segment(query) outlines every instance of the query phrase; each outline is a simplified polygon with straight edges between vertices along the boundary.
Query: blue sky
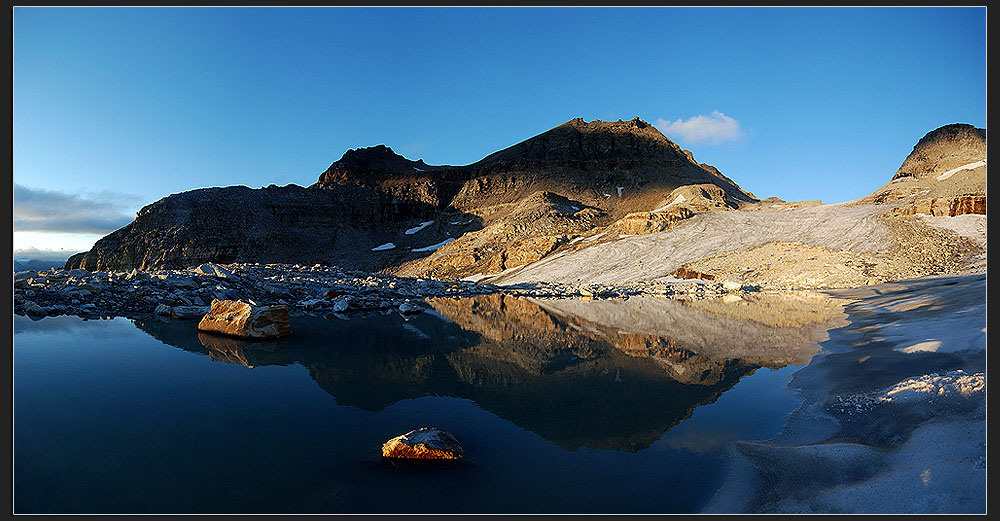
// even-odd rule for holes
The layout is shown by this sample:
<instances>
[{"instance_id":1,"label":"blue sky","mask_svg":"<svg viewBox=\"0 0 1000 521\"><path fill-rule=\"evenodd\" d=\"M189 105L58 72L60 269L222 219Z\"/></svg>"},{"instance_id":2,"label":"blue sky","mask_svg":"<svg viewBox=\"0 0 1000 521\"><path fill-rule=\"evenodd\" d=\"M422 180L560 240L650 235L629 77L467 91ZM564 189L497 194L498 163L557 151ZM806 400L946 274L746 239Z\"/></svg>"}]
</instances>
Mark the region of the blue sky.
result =
<instances>
[{"instance_id":1,"label":"blue sky","mask_svg":"<svg viewBox=\"0 0 1000 521\"><path fill-rule=\"evenodd\" d=\"M888 181L920 137L941 125L962 122L986 128L986 8L759 8L95 8L15 7L13 16L14 248L87 250L95 239L132 220L135 210L170 194L206 186L310 184L349 148L386 144L404 156L434 164L464 165L575 118L613 120L640 117L759 197L837 202L863 197Z\"/></svg>"}]
</instances>

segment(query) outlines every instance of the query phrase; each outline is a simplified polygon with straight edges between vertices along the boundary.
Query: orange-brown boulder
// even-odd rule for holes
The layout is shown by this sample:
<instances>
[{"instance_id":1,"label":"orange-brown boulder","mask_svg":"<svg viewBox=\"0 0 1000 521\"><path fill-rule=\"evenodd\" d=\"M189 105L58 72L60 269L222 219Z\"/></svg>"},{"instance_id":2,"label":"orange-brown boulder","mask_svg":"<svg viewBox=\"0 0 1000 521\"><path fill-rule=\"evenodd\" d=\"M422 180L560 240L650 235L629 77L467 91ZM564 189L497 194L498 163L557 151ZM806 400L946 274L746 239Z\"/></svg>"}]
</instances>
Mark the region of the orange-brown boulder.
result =
<instances>
[{"instance_id":1,"label":"orange-brown boulder","mask_svg":"<svg viewBox=\"0 0 1000 521\"><path fill-rule=\"evenodd\" d=\"M464 449L454 436L444 430L432 427L423 427L391 439L382 445L382 453L385 458L423 459L460 459L464 457Z\"/></svg>"},{"instance_id":2,"label":"orange-brown boulder","mask_svg":"<svg viewBox=\"0 0 1000 521\"><path fill-rule=\"evenodd\" d=\"M291 334L288 307L283 305L275 305L255 307L246 302L214 299L211 304L211 309L201 320L198 325L198 331L217 333L239 337L257 339L276 338Z\"/></svg>"}]
</instances>

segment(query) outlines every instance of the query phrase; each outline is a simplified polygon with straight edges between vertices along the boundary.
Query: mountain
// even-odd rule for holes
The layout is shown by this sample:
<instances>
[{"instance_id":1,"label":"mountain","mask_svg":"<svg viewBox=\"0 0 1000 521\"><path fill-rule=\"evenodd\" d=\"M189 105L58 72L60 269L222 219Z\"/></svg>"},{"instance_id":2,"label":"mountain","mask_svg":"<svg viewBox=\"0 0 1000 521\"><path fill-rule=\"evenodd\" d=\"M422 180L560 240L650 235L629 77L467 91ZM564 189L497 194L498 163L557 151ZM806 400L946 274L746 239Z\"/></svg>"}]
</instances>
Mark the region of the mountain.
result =
<instances>
[{"instance_id":1,"label":"mountain","mask_svg":"<svg viewBox=\"0 0 1000 521\"><path fill-rule=\"evenodd\" d=\"M888 183L861 201L879 204L892 204L897 215L916 214L939 215L986 214L986 130L967 124L949 124L929 132L919 140Z\"/></svg>"},{"instance_id":2,"label":"mountain","mask_svg":"<svg viewBox=\"0 0 1000 521\"><path fill-rule=\"evenodd\" d=\"M895 179L906 177L925 178L937 175L957 167L985 159L986 155L986 130L967 124L950 124L931 131L919 140L893 177Z\"/></svg>"},{"instance_id":3,"label":"mountain","mask_svg":"<svg viewBox=\"0 0 1000 521\"><path fill-rule=\"evenodd\" d=\"M346 268L446 277L493 273L531 262L593 235L640 211L655 231L697 211L735 208L758 200L710 165L700 163L645 121L586 122L578 118L465 166L434 166L404 158L385 145L347 151L309 187L272 185L258 190L242 186L202 189L171 195L143 208L133 222L96 242L92 250L72 257L65 266L99 270L178 268L208 262L267 262L336 264ZM690 200L704 199L696 211ZM689 188L687 198L673 192ZM685 204L670 206L682 198Z\"/></svg>"}]
</instances>

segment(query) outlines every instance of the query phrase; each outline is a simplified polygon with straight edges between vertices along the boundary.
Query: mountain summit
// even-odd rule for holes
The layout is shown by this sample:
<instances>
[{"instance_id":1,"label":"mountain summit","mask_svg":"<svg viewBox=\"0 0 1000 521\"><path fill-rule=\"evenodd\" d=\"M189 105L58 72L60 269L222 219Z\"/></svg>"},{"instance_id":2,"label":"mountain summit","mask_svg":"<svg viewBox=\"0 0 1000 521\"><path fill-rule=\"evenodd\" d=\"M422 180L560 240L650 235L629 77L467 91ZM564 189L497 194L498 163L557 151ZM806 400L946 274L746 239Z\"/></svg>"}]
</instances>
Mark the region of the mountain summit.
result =
<instances>
[{"instance_id":1,"label":"mountain summit","mask_svg":"<svg viewBox=\"0 0 1000 521\"><path fill-rule=\"evenodd\" d=\"M919 140L893 177L895 179L906 177L924 178L937 175L958 167L986 159L986 130L969 124L957 123L943 126L929 132Z\"/></svg>"},{"instance_id":2,"label":"mountain summit","mask_svg":"<svg viewBox=\"0 0 1000 521\"><path fill-rule=\"evenodd\" d=\"M667 138L654 127L638 118L628 121L609 122L597 120L586 122L581 118L576 118L534 137L490 155L474 164L480 166L513 161L628 161L651 160L683 161L687 158L680 147Z\"/></svg>"},{"instance_id":3,"label":"mountain summit","mask_svg":"<svg viewBox=\"0 0 1000 521\"><path fill-rule=\"evenodd\" d=\"M957 123L943 126L929 132L918 141L890 181L859 202L895 205L894 212L898 214L924 214L938 216L954 216L968 213L985 214L987 174L986 157L986 130L967 124Z\"/></svg>"}]
</instances>

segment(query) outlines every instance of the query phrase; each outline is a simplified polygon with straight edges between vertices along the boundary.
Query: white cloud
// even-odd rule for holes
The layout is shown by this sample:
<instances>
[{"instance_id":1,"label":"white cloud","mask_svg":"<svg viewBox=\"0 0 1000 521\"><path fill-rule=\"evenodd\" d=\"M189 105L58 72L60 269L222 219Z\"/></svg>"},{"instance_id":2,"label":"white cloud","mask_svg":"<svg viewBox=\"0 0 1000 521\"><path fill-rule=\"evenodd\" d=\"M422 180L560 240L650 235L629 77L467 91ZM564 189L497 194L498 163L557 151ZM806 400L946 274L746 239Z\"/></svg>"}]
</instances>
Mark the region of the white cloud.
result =
<instances>
[{"instance_id":1,"label":"white cloud","mask_svg":"<svg viewBox=\"0 0 1000 521\"><path fill-rule=\"evenodd\" d=\"M739 122L735 119L717 110L708 115L696 115L685 120L680 118L671 122L661 118L654 121L654 126L665 135L687 144L717 145L727 142L733 142L741 140L744 134Z\"/></svg>"},{"instance_id":2,"label":"white cloud","mask_svg":"<svg viewBox=\"0 0 1000 521\"><path fill-rule=\"evenodd\" d=\"M101 192L85 196L50 190L30 188L14 183L13 226L15 232L42 232L88 234L107 234L131 222L135 213L128 210L138 202L137 196L117 193Z\"/></svg>"}]
</instances>

